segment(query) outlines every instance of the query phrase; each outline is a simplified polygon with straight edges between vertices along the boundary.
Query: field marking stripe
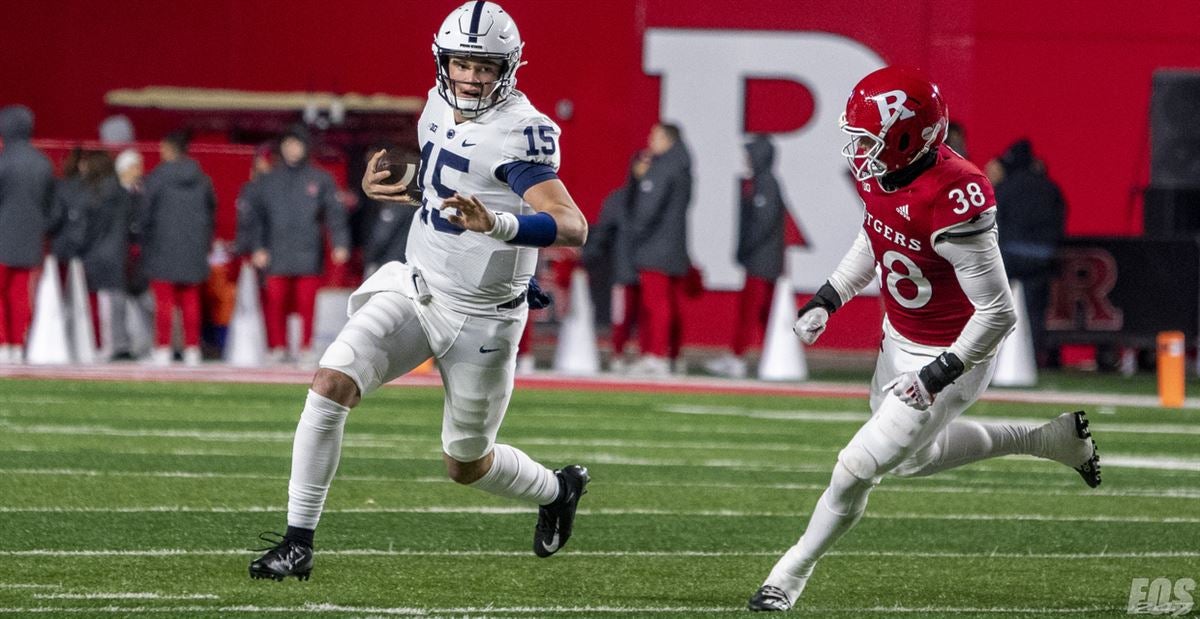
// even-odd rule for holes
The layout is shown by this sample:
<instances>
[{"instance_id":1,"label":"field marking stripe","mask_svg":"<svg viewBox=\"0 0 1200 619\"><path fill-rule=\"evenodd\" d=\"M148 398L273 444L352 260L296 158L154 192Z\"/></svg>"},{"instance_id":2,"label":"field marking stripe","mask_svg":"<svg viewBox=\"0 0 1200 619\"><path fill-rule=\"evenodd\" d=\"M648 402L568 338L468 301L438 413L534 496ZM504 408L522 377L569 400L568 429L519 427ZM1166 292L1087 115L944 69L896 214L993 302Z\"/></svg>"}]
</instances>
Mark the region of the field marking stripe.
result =
<instances>
[{"instance_id":1,"label":"field marking stripe","mask_svg":"<svg viewBox=\"0 0 1200 619\"><path fill-rule=\"evenodd\" d=\"M1188 488L1179 487L1156 490L1107 491L1081 488L1079 483L1071 482L1058 488L1036 485L980 488L976 485L885 485L875 488L874 493L991 494L1002 494L1050 496L1077 496L1133 498L1200 499L1200 487ZM206 479L250 479L268 481L288 480L288 476L247 473L230 473L202 471L115 471L92 469L0 469L0 475L34 475L55 476ZM678 487L716 489L747 489L824 491L828 484L809 483L666 482L646 481L607 481L605 487ZM451 485L451 481L444 477L402 477L346 475L335 478L341 482L442 484Z\"/></svg>"},{"instance_id":2,"label":"field marking stripe","mask_svg":"<svg viewBox=\"0 0 1200 619\"><path fill-rule=\"evenodd\" d=\"M1050 560L1200 558L1200 551L1160 551L1073 553L1022 553L987 551L978 552L910 551L843 551L830 551L826 556L854 558L859 557L871 558L875 557L949 559L1046 559ZM112 549L86 550L32 549L0 551L0 556L17 557L130 557L249 556L256 552L248 549L159 549L125 550ZM355 549L327 550L321 549L319 555L381 557L505 557L523 558L530 554L526 551L480 550L409 550ZM563 556L587 558L599 557L670 558L744 557L779 556L782 551L572 551Z\"/></svg>"},{"instance_id":3,"label":"field marking stripe","mask_svg":"<svg viewBox=\"0 0 1200 619\"><path fill-rule=\"evenodd\" d=\"M997 521L1098 522L1172 524L1200 524L1200 517L1168 517L1101 515L1013 514L953 514L897 512L891 513L867 514L867 519L892 520ZM150 506L102 507L0 507L0 513L260 513L287 512L284 506L201 507L185 506L155 505ZM361 514L444 514L501 515L523 515L533 513L527 506L427 506L423 507L378 507L327 509L322 513ZM736 510L682 510L596 508L579 510L579 515L602 516L630 516L739 517L769 517L800 518L809 515L804 512L767 512Z\"/></svg>"},{"instance_id":4,"label":"field marking stripe","mask_svg":"<svg viewBox=\"0 0 1200 619\"><path fill-rule=\"evenodd\" d=\"M77 593L66 592L62 593L43 594L37 593L33 594L33 599L62 599L83 600L116 599L163 600L218 600L219 596L212 594L164 594L153 592L99 592Z\"/></svg>"},{"instance_id":5,"label":"field marking stripe","mask_svg":"<svg viewBox=\"0 0 1200 619\"><path fill-rule=\"evenodd\" d=\"M32 614L37 613L191 613L197 612L246 613L360 614L401 616L456 615L480 613L487 615L518 615L573 614L596 613L600 614L721 613L744 611L744 606L710 607L681 606L667 607L633 607L611 606L560 607L496 607L422 608L400 607L394 608L345 606L330 604L309 604L302 606L263 606L251 605L229 606L194 606L158 607L147 606L131 607L108 606L104 607L0 607L0 613ZM805 608L804 611L824 613L953 613L1038 614L1086 614L1124 610L1124 607L1106 607L1100 606L1060 608L1009 607L905 607L897 605L862 608Z\"/></svg>"}]
</instances>

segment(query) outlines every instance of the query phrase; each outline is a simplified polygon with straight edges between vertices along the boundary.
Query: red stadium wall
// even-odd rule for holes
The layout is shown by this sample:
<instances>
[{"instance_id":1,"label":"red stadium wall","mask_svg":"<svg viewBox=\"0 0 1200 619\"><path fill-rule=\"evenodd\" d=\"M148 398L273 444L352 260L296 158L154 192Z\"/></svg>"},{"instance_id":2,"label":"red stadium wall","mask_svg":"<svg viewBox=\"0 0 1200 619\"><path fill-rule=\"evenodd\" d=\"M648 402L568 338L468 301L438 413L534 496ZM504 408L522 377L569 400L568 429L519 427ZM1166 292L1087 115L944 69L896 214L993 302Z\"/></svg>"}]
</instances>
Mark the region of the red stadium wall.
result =
<instances>
[{"instance_id":1,"label":"red stadium wall","mask_svg":"<svg viewBox=\"0 0 1200 619\"><path fill-rule=\"evenodd\" d=\"M1200 68L1200 16L1191 0L1159 0L1150 11L1119 1L1052 3L1033 1L942 0L831 2L704 0L615 0L599 3L508 0L502 4L514 15L527 42L519 86L544 110L552 113L559 101L570 101L574 115L559 121L564 130L564 179L587 214L594 216L604 195L623 179L626 162L658 115L660 80L642 73L644 32L651 28L817 31L838 34L861 43L889 62L921 65L942 84L954 118L966 126L971 157L980 164L1017 137L1028 136L1064 190L1070 206L1068 231L1078 235L1139 235L1142 216L1136 194L1148 175L1148 110L1152 70L1162 67ZM265 90L305 90L422 95L432 83L433 64L429 49L432 32L456 2L410 1L394 2L306 0L270 1L205 0L108 2L71 0L58 3L8 2L0 28L0 104L24 102L37 112L39 138L92 139L106 111L102 98L111 89L166 85ZM749 88L746 124L749 130L792 131L807 122L813 104L795 84ZM878 335L876 299L853 303L856 320L833 321L827 345L870 347ZM712 293L689 308L688 341L713 344L714 327L733 318L729 293Z\"/></svg>"}]
</instances>

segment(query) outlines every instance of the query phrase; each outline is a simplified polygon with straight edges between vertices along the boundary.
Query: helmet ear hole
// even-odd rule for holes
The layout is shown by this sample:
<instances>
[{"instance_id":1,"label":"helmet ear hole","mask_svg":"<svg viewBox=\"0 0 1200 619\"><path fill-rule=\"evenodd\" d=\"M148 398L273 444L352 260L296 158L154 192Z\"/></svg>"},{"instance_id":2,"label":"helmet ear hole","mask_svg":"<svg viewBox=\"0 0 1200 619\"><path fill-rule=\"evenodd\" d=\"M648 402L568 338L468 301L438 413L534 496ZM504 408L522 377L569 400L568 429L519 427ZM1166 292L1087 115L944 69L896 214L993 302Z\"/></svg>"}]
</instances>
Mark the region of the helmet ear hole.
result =
<instances>
[{"instance_id":1,"label":"helmet ear hole","mask_svg":"<svg viewBox=\"0 0 1200 619\"><path fill-rule=\"evenodd\" d=\"M898 147L900 151L907 151L910 143L910 138L909 134L905 133L900 136L898 143Z\"/></svg>"}]
</instances>

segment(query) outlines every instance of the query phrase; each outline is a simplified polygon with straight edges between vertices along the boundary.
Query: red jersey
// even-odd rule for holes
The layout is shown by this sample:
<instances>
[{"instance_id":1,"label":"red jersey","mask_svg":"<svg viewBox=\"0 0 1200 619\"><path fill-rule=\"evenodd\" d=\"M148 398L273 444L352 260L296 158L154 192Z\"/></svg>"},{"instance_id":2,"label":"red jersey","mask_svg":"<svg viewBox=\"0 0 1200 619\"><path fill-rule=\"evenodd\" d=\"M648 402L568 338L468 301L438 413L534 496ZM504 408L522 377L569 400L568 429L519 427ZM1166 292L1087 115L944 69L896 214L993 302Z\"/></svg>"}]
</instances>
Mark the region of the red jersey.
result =
<instances>
[{"instance_id":1,"label":"red jersey","mask_svg":"<svg viewBox=\"0 0 1200 619\"><path fill-rule=\"evenodd\" d=\"M885 193L875 181L860 182L857 187L865 207L864 228L872 248L881 279L881 292L889 321L899 334L916 343L933 346L948 346L955 341L975 309L960 287L952 265L933 250L933 238L947 228L971 220L996 204L992 187L977 167L944 145L938 149L936 163L908 185L892 193Z\"/></svg>"}]
</instances>

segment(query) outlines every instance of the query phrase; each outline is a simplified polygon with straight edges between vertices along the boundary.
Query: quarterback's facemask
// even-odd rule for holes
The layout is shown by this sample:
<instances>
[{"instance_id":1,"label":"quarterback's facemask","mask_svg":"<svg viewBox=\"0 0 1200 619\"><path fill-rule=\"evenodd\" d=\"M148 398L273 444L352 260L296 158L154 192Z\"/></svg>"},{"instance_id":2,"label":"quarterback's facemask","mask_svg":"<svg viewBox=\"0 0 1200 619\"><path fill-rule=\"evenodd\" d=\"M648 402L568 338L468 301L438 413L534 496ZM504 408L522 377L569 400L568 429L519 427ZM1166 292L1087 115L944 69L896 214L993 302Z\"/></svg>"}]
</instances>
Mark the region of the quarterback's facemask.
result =
<instances>
[{"instance_id":1,"label":"quarterback's facemask","mask_svg":"<svg viewBox=\"0 0 1200 619\"><path fill-rule=\"evenodd\" d=\"M473 118L497 105L509 96L515 87L523 44L514 21L499 5L483 0L473 0L453 11L445 20L435 36L432 48L437 67L437 89L440 96L466 118ZM490 94L486 94L489 84L481 84L483 94L479 97L460 97L450 76L450 60L455 57L495 61L499 66L498 77Z\"/></svg>"}]
</instances>

